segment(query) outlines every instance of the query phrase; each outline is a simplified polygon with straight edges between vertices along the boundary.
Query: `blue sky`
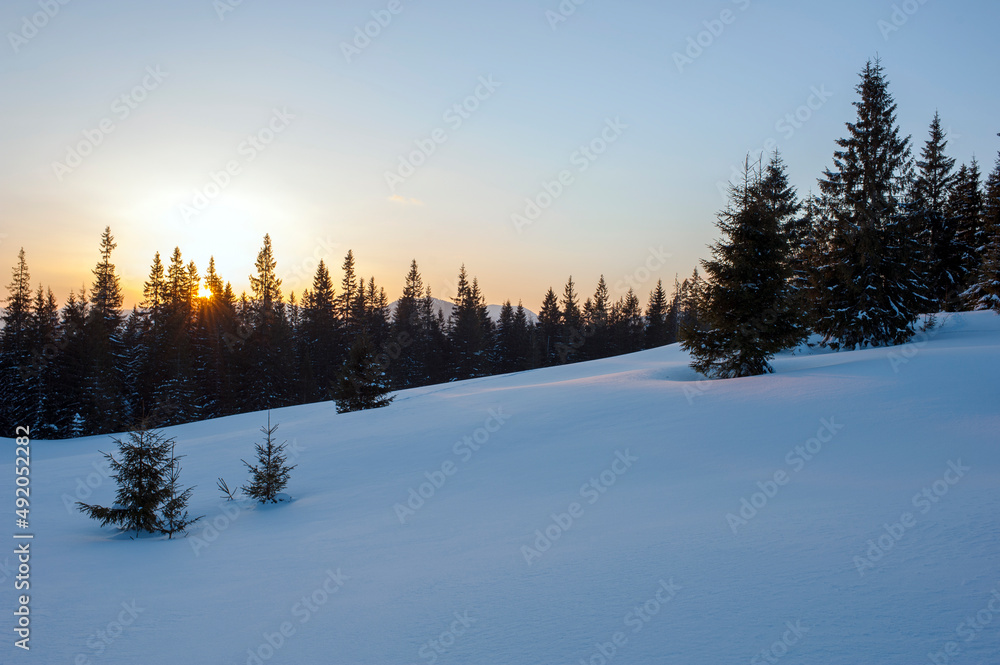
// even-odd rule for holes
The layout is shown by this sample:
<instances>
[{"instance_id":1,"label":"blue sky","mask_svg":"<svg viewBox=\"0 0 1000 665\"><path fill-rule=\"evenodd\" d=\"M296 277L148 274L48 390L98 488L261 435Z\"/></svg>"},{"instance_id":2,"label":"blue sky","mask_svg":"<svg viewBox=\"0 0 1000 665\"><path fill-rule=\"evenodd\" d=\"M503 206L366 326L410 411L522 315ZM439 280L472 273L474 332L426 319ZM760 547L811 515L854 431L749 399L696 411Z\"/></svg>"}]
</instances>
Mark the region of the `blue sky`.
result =
<instances>
[{"instance_id":1,"label":"blue sky","mask_svg":"<svg viewBox=\"0 0 1000 665\"><path fill-rule=\"evenodd\" d=\"M155 251L167 256L176 245L203 270L214 253L220 274L242 291L265 232L272 235L286 294L306 287L319 256L338 269L348 247L354 249L361 273L374 276L396 298L412 257L438 297L449 297L461 263L477 276L490 302L512 299L536 310L548 285L560 289L571 273L586 296L603 272L617 297L631 281L644 301L656 280L688 275L716 236L715 215L724 204L719 188L743 158L772 142L780 148L801 195L814 186L853 113L857 75L869 57L882 56L898 104L900 125L920 146L936 109L951 132L950 154L963 163L976 154L985 172L991 169L1000 144L1000 92L996 85L1000 4L965 1L811 3L753 0L700 3L584 0L508 0L504 2L387 0L341 3L263 0L177 0L139 3L111 0L6 0L0 8L0 152L0 265L11 267L24 246L34 282L51 285L60 301L90 278L102 227L110 224L119 244L116 260L133 305ZM549 205L519 230L511 215L526 215L529 200ZM390 188L385 173L400 173L400 159L421 164ZM375 37L344 51L366 27ZM592 143L602 154L579 152Z\"/></svg>"}]
</instances>

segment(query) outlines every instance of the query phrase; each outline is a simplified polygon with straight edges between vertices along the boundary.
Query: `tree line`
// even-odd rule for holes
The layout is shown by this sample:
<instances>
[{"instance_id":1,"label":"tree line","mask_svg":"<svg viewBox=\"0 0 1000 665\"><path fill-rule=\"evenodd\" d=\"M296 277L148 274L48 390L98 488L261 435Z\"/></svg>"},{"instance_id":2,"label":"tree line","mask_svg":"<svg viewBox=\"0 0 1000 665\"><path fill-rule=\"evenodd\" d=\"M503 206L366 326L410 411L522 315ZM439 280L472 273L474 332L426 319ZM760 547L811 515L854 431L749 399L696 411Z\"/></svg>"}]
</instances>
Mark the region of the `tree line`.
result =
<instances>
[{"instance_id":1,"label":"tree line","mask_svg":"<svg viewBox=\"0 0 1000 665\"><path fill-rule=\"evenodd\" d=\"M776 152L766 164L746 161L743 182L732 185L729 205L719 216L720 239L703 265L668 294L659 281L643 306L634 290L613 301L603 276L590 297L583 297L571 277L558 295L550 286L534 322L522 305L505 302L496 322L491 319L478 280L461 267L453 311L444 317L413 260L404 279L403 294L391 311L384 288L359 276L352 251L344 257L339 286L322 260L307 291L284 298L269 235L264 237L250 281L251 293L235 294L210 261L204 275L175 248L166 264L155 254L140 304L127 313L112 257L116 244L110 229L103 231L90 291L73 292L60 308L50 288L33 290L23 248L12 271L0 337L0 433L27 425L41 438L59 438L122 431L140 421L159 427L231 414L334 399L342 411L384 405L393 390L594 359L682 342L698 372L718 378L769 372L772 355L815 334L834 349L899 344L911 338L919 313L1000 308L1000 158L984 185L977 160L956 169L937 113L918 159L896 123L896 108L881 61L866 64L857 88L856 119L838 141L832 165L819 178L819 192L801 200L788 181L786 166ZM211 297L199 297L203 282Z\"/></svg>"},{"instance_id":2,"label":"tree line","mask_svg":"<svg viewBox=\"0 0 1000 665\"><path fill-rule=\"evenodd\" d=\"M250 281L251 293L236 294L217 272L212 258L204 275L175 248L167 263L155 254L140 305L124 312L122 287L111 257L117 245L109 227L101 235L99 256L89 291L73 292L60 308L50 288L33 290L23 248L14 267L0 333L0 420L3 432L25 424L41 438L62 438L123 431L139 421L158 427L244 412L336 399L340 411L384 405L387 391L598 358L672 343L703 282L697 274L677 285L672 300L658 282L644 311L634 291L613 302L602 276L593 296L582 301L571 277L560 298L549 288L536 324L521 304L504 303L497 321L492 321L478 280L461 267L453 311L445 318L414 261L404 279L403 295L391 309L383 287L359 277L353 252L346 252L338 289L324 260L318 264L309 289L285 299L269 235L264 237ZM203 283L210 295L200 297Z\"/></svg>"}]
</instances>

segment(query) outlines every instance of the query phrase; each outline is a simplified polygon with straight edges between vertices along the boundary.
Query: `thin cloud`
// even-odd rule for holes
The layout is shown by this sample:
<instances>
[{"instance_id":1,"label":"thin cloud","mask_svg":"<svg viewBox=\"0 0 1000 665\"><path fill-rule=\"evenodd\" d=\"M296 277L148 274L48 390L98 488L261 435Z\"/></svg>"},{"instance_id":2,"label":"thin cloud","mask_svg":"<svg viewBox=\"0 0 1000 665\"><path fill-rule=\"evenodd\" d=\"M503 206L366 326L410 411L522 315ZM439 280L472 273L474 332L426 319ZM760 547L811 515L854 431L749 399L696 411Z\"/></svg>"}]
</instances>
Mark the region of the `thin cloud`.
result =
<instances>
[{"instance_id":1,"label":"thin cloud","mask_svg":"<svg viewBox=\"0 0 1000 665\"><path fill-rule=\"evenodd\" d=\"M406 205L410 205L421 206L425 205L423 201L415 198L408 198L398 195L394 195L387 198L392 202Z\"/></svg>"}]
</instances>

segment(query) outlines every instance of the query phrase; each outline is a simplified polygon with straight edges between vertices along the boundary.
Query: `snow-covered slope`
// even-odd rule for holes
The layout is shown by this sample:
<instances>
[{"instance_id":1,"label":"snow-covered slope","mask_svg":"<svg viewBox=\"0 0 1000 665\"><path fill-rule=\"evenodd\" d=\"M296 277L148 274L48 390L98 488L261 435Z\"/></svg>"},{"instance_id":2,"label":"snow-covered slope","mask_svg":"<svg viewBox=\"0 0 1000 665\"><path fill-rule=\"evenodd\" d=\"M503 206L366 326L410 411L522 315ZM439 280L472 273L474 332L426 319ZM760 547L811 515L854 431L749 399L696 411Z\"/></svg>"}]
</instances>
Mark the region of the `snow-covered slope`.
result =
<instances>
[{"instance_id":1,"label":"snow-covered slope","mask_svg":"<svg viewBox=\"0 0 1000 665\"><path fill-rule=\"evenodd\" d=\"M196 485L191 508L207 517L185 540L117 538L68 506L79 497L108 504L115 488L94 469L113 445L107 437L32 444L31 655L14 648L10 613L1 659L5 663L369 663L374 664L741 663L906 664L995 662L1000 650L1000 380L1000 317L985 313L956 316L904 348L778 357L774 376L700 383L677 346L602 361L406 391L383 410L337 415L331 403L272 411L296 458L286 506L260 507L221 502L214 487L218 475L237 485L266 415L250 414L173 428L187 483ZM14 532L13 442L5 441L1 470L10 532ZM13 611L16 558L7 546L3 606Z\"/></svg>"},{"instance_id":2,"label":"snow-covered slope","mask_svg":"<svg viewBox=\"0 0 1000 665\"><path fill-rule=\"evenodd\" d=\"M440 312L447 321L455 307L453 303L435 298L433 297L435 312ZM492 321L497 322L500 320L502 305L492 304L494 305L487 305L487 311ZM538 319L535 313L525 308L526 318L529 323L537 323ZM389 307L390 313L394 312L399 300L390 303Z\"/></svg>"}]
</instances>

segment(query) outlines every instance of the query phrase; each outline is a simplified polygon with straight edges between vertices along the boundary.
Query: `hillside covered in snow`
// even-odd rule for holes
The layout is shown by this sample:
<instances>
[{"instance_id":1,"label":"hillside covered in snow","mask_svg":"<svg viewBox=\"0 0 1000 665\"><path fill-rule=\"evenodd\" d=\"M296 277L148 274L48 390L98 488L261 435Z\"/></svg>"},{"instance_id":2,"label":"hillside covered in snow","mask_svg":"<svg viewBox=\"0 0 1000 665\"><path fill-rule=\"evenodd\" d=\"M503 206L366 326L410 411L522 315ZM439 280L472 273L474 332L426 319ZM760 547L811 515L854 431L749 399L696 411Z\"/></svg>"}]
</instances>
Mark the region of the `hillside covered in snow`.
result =
<instances>
[{"instance_id":1,"label":"hillside covered in snow","mask_svg":"<svg viewBox=\"0 0 1000 665\"><path fill-rule=\"evenodd\" d=\"M404 391L385 409L338 415L331 402L271 411L294 465L286 504L265 507L220 499L216 478L240 485L266 413L246 414L170 428L183 464L182 482L196 486L189 508L203 518L184 539L130 539L87 519L72 506L78 499L110 505L116 491L100 452L116 450L108 436L31 444L32 550L30 592L15 592L16 554L1 555L5 607L14 608L17 593L31 593L31 653L15 649L10 628L0 658L6 663L433 664L822 663L828 665L994 662L1000 649L1000 318L991 313L945 315L907 346L835 353L807 349L777 356L773 376L701 382L677 345L610 359ZM14 441L4 440L3 478L14 479ZM14 531L13 492L4 507Z\"/></svg>"}]
</instances>

